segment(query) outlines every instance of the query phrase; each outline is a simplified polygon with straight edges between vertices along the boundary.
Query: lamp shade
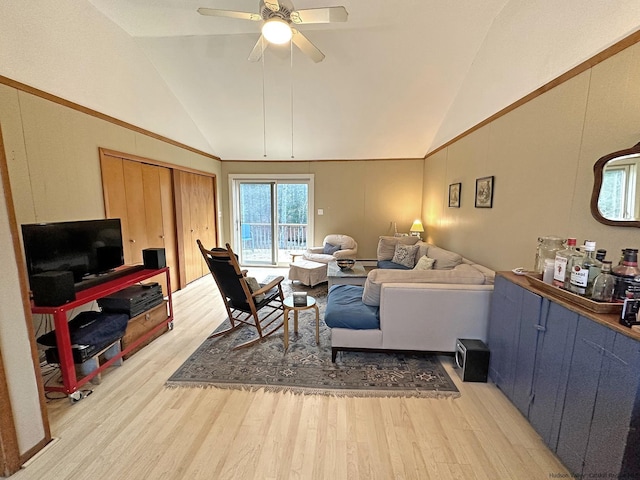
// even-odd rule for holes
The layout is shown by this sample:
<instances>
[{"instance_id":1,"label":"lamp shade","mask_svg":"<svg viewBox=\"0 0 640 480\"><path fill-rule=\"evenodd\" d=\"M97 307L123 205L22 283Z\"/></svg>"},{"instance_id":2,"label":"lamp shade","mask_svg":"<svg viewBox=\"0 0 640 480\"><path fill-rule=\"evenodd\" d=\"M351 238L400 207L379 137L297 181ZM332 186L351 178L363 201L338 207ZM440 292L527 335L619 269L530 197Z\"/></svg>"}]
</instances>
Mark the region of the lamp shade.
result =
<instances>
[{"instance_id":1,"label":"lamp shade","mask_svg":"<svg viewBox=\"0 0 640 480\"><path fill-rule=\"evenodd\" d=\"M286 22L279 18L272 18L264 23L262 30L262 34L267 41L274 44L284 44L291 40L292 36L292 32L290 26Z\"/></svg>"},{"instance_id":2,"label":"lamp shade","mask_svg":"<svg viewBox=\"0 0 640 480\"><path fill-rule=\"evenodd\" d=\"M411 232L424 232L424 229L422 224L420 220L418 219L416 219L413 223L410 229Z\"/></svg>"}]
</instances>

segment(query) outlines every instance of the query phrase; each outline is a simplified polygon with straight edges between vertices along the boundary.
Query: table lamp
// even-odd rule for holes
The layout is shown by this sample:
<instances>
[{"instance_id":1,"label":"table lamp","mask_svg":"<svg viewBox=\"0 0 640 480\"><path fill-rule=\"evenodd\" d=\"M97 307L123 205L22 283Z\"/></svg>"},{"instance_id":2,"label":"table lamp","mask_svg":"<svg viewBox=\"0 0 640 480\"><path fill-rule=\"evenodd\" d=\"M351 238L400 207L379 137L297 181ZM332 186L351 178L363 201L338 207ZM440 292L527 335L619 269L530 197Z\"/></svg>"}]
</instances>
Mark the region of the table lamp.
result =
<instances>
[{"instance_id":1,"label":"table lamp","mask_svg":"<svg viewBox=\"0 0 640 480\"><path fill-rule=\"evenodd\" d=\"M425 231L424 230L421 220L417 219L413 222L413 223L410 229L410 232L412 236L416 236L420 238L420 234Z\"/></svg>"}]
</instances>

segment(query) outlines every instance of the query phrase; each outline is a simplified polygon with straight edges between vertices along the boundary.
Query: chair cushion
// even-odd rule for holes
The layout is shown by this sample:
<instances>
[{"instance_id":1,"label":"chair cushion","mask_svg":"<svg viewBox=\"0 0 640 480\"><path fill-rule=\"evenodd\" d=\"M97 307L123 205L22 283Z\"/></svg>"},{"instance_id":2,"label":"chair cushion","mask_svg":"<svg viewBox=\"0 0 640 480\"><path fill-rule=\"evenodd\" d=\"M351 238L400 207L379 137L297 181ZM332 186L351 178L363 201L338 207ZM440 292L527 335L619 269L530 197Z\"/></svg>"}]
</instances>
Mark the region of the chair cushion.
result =
<instances>
[{"instance_id":1,"label":"chair cushion","mask_svg":"<svg viewBox=\"0 0 640 480\"><path fill-rule=\"evenodd\" d=\"M325 324L331 328L366 329L377 329L380 327L379 316L379 308L366 305L362 302L363 287L352 285L335 285L330 288L324 318Z\"/></svg>"},{"instance_id":2,"label":"chair cushion","mask_svg":"<svg viewBox=\"0 0 640 480\"><path fill-rule=\"evenodd\" d=\"M245 277L245 281L246 281L249 288L252 293L260 289L261 287L256 278L252 277ZM264 294L261 294L254 297L254 302L257 304L264 300L265 296Z\"/></svg>"},{"instance_id":3,"label":"chair cushion","mask_svg":"<svg viewBox=\"0 0 640 480\"><path fill-rule=\"evenodd\" d=\"M416 245L405 245L400 243L396 245L394 255L392 259L392 262L402 265L408 268L413 268L415 264L416 252L419 247Z\"/></svg>"}]
</instances>

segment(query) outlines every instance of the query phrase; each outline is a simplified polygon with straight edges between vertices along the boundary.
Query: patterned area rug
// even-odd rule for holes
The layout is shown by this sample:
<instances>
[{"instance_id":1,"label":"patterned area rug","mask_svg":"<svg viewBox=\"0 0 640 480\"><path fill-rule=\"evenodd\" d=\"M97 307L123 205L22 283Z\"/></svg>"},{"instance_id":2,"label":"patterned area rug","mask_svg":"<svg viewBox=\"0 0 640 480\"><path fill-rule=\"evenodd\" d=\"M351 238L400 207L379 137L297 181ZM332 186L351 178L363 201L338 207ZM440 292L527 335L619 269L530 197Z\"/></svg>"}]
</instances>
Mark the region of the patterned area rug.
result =
<instances>
[{"instance_id":1,"label":"patterned area rug","mask_svg":"<svg viewBox=\"0 0 640 480\"><path fill-rule=\"evenodd\" d=\"M253 346L233 351L234 346L252 337L253 333L248 326L223 336L206 340L167 381L167 387L211 387L253 390L288 391L295 393L369 397L376 396L421 396L426 397L459 396L458 390L436 357L426 354L419 354L344 352L339 353L335 364L331 362L330 330L322 321L326 305L327 285L323 284L312 288L284 281L285 295L295 291L305 291L316 299L320 310L320 345L315 344L315 314L312 309L299 312L299 333L293 333L293 314L290 314L289 348L285 355L282 329ZM217 330L225 328L229 325L227 318Z\"/></svg>"}]
</instances>

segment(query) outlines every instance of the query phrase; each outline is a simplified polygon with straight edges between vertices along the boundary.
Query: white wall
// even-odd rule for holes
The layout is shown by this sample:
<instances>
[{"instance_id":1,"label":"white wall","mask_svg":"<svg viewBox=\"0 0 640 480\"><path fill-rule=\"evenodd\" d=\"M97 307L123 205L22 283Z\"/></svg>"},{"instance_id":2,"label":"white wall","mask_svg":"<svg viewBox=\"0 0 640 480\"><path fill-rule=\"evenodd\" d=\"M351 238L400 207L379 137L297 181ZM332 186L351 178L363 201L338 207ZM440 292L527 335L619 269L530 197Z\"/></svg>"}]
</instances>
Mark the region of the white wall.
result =
<instances>
[{"instance_id":1,"label":"white wall","mask_svg":"<svg viewBox=\"0 0 640 480\"><path fill-rule=\"evenodd\" d=\"M429 157L425 160L423 212L428 238L438 244L497 270L505 270L517 267L533 268L538 236L577 237L579 244L588 239L596 241L598 246L608 251L607 257L615 261L620 256L620 248L640 248L640 232L638 228L609 226L598 223L590 214L590 201L593 188L593 167L598 159L610 153L633 147L640 139L640 42L630 47L482 127ZM491 209L474 208L475 179L495 175L494 203ZM447 207L448 184L462 182L461 208Z\"/></svg>"},{"instance_id":2,"label":"white wall","mask_svg":"<svg viewBox=\"0 0 640 480\"><path fill-rule=\"evenodd\" d=\"M188 145L207 153L212 153L211 147L148 59L129 35L108 20L86 1L62 0L3 0L0 4L0 74L15 80Z\"/></svg>"},{"instance_id":3,"label":"white wall","mask_svg":"<svg viewBox=\"0 0 640 480\"><path fill-rule=\"evenodd\" d=\"M103 147L162 162L213 173L220 179L221 173L220 161L183 149L9 86L0 84L0 118L17 225L24 223L104 218L104 204L98 148ZM6 206L2 203L0 215L0 245L6 246L0 252L0 261L3 266L0 278L0 340L18 435L20 452L24 453L43 439L40 410L32 410L38 399L28 336L17 278L17 260L13 254L6 218ZM217 203L220 204L219 188Z\"/></svg>"},{"instance_id":4,"label":"white wall","mask_svg":"<svg viewBox=\"0 0 640 480\"><path fill-rule=\"evenodd\" d=\"M3 359L18 441L18 447L21 455L43 440L45 434L40 407L38 392L26 321L22 304L18 271L9 224L9 217L2 184L0 181L0 245L4 246L0 251L0 263L2 267L2 275L0 275L0 349Z\"/></svg>"},{"instance_id":5,"label":"white wall","mask_svg":"<svg viewBox=\"0 0 640 480\"><path fill-rule=\"evenodd\" d=\"M436 135L430 148L431 152L460 134L540 87L636 31L640 29L640 0L511 0L496 18Z\"/></svg>"}]
</instances>

